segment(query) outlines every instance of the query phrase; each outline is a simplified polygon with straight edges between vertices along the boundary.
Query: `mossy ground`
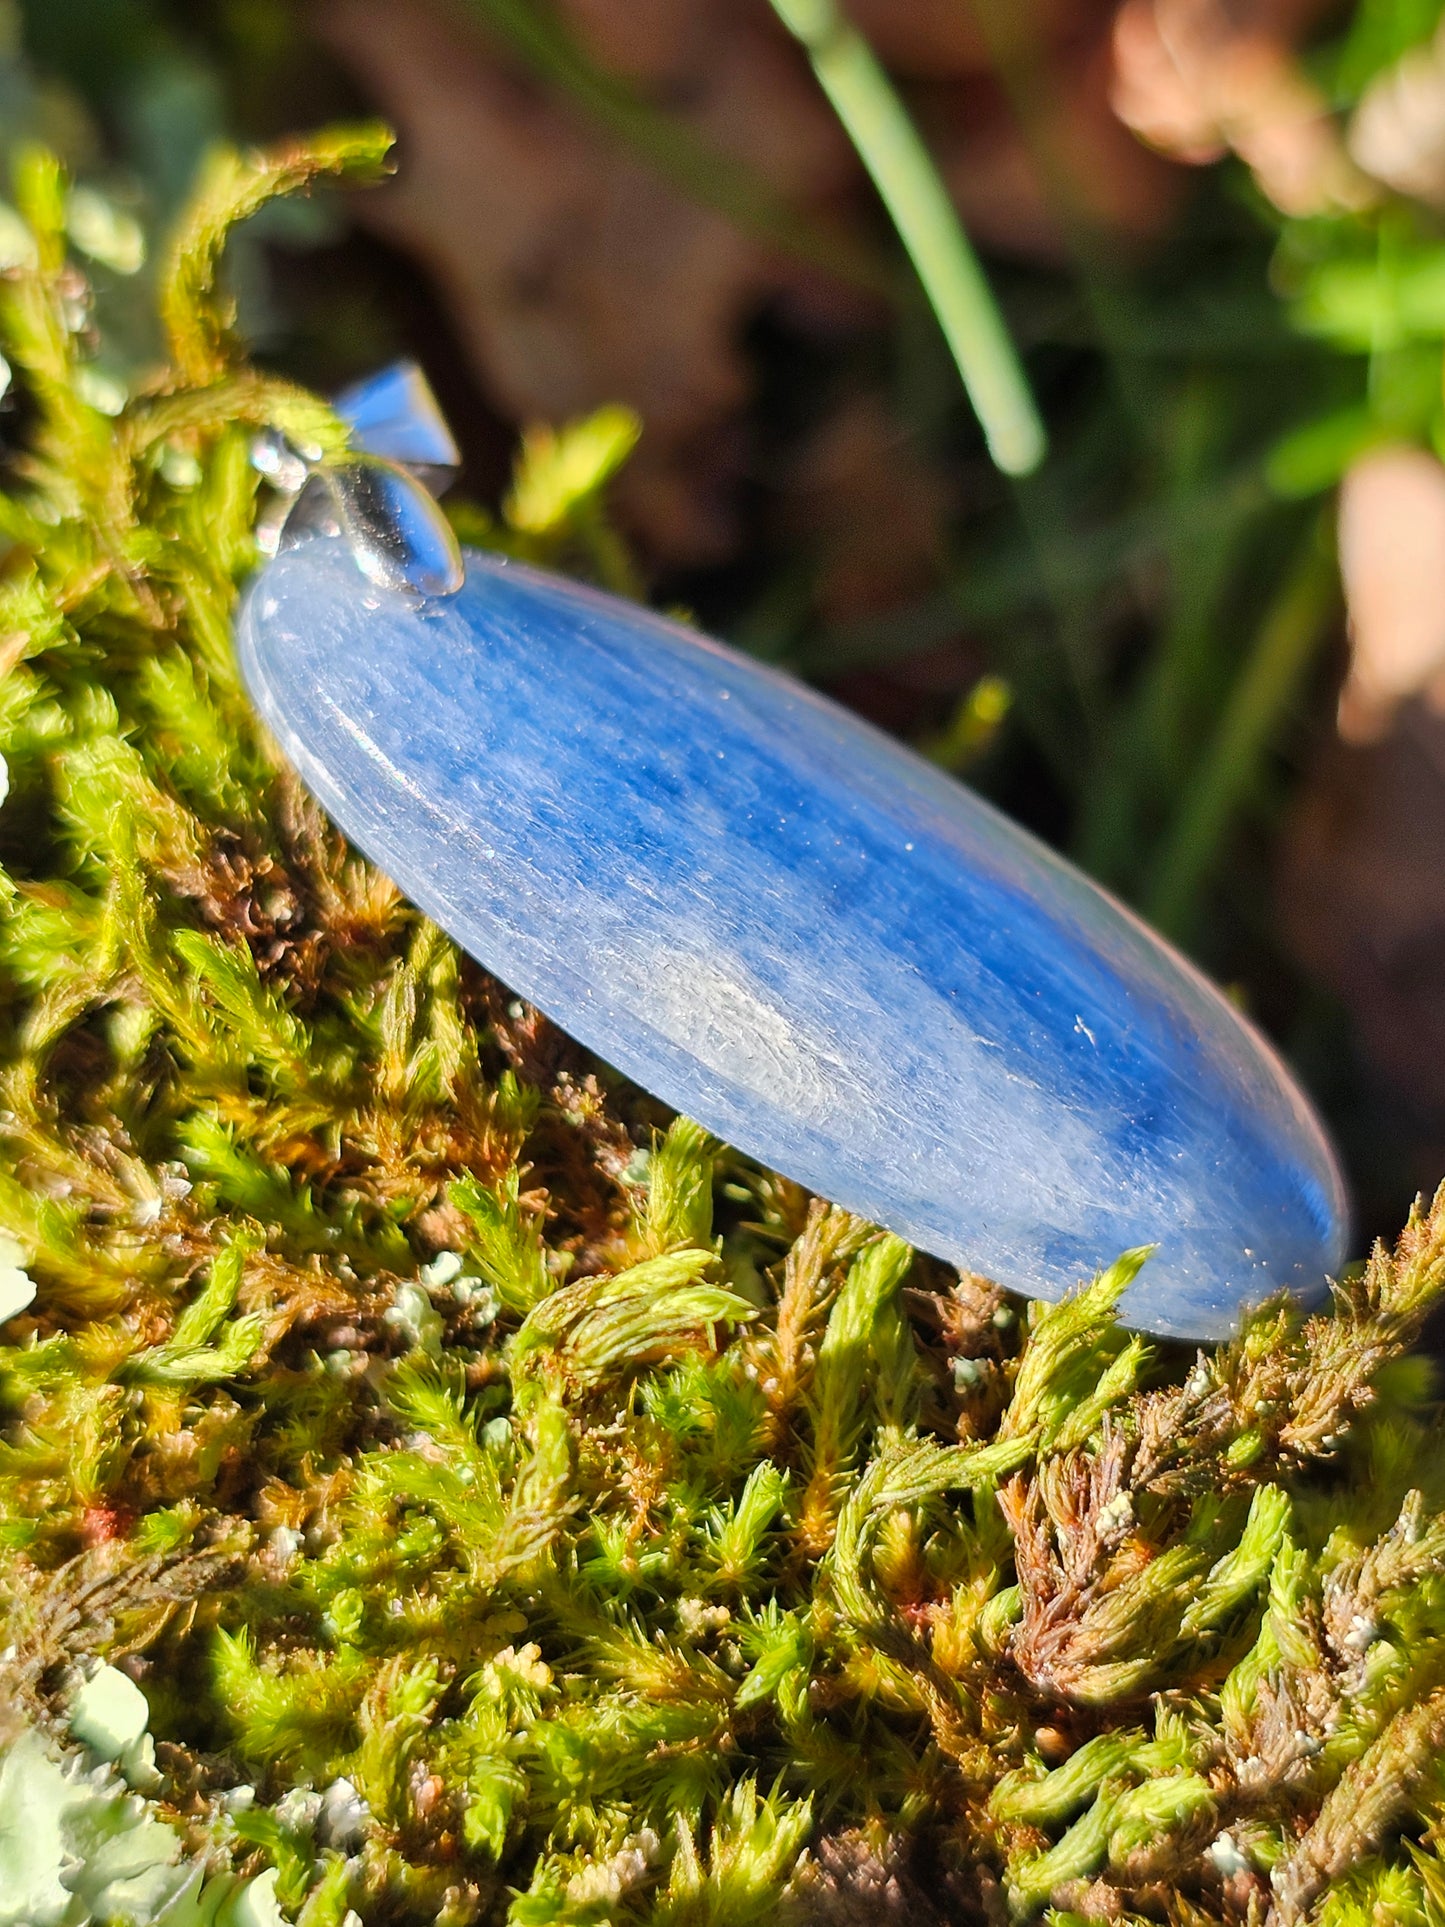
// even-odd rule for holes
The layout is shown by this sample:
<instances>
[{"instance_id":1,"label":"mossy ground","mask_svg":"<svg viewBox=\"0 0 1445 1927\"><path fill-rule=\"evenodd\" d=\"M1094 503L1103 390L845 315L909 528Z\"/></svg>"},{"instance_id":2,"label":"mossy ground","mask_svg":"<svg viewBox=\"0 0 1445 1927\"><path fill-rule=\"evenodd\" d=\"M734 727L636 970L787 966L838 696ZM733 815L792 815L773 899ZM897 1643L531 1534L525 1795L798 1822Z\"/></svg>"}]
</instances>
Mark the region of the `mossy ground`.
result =
<instances>
[{"instance_id":1,"label":"mossy ground","mask_svg":"<svg viewBox=\"0 0 1445 1927\"><path fill-rule=\"evenodd\" d=\"M610 1076L479 971L340 840L274 756L239 690L228 637L233 598L254 561L253 424L336 446L341 430L321 403L249 368L228 334L214 279L225 228L271 193L379 165L385 142L368 131L275 156L217 158L161 281L171 368L112 421L84 399L81 283L64 247L65 183L44 155L25 159L16 189L35 252L0 283L0 331L25 399L0 511L0 749L5 753L1 1223L10 1240L0 1355L0 1869L0 1921L449 1922L956 1920L1417 1923L1444 1921L1445 1453L1413 1338L1445 1285L1445 1204L1422 1215L1315 1319L1268 1307L1233 1345L1201 1356L1131 1338L1110 1321L1135 1253L1062 1306L1025 1308L743 1161ZM627 432L615 419L531 447L501 542L621 569L596 493ZM45 1905L15 1899L35 1813L70 1803L76 1853ZM76 1696L118 1674L140 1685L152 1742L106 1748ZM62 1783L53 1764L117 1754L143 1805L107 1769Z\"/></svg>"}]
</instances>

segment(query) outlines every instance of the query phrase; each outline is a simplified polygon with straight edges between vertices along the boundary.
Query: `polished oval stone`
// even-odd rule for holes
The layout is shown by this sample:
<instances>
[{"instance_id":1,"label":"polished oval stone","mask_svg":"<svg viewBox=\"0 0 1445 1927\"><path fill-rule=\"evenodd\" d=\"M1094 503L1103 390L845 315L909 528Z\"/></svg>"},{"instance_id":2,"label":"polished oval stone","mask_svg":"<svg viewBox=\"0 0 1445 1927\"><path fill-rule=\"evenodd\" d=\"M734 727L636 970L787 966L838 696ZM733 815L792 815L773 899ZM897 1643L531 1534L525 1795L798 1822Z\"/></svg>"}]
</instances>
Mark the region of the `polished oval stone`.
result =
<instances>
[{"instance_id":1,"label":"polished oval stone","mask_svg":"<svg viewBox=\"0 0 1445 1927\"><path fill-rule=\"evenodd\" d=\"M239 659L255 700L299 773L347 834L480 962L625 1074L757 1159L935 1253L1030 1295L1057 1298L1129 1246L1159 1246L1123 1304L1130 1324L1196 1338L1226 1334L1242 1305L1285 1285L1313 1301L1344 1254L1345 1206L1339 1173L1318 1123L1274 1053L1218 992L1125 909L966 789L799 683L632 605L472 550L459 594L422 604L367 583L339 537L320 534L275 557L252 584L238 628Z\"/></svg>"}]
</instances>

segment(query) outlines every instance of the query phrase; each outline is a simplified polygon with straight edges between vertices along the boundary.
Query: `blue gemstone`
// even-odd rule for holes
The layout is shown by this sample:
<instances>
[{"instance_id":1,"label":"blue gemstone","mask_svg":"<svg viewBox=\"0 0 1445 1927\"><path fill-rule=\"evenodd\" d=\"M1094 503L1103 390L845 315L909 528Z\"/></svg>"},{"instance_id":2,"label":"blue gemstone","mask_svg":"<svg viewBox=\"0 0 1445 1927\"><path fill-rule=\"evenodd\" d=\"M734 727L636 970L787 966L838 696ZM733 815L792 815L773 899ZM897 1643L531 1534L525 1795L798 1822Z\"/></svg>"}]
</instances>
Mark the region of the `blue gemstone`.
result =
<instances>
[{"instance_id":1,"label":"blue gemstone","mask_svg":"<svg viewBox=\"0 0 1445 1927\"><path fill-rule=\"evenodd\" d=\"M756 1158L932 1251L1033 1296L1058 1297L1130 1245L1159 1245L1123 1304L1129 1323L1194 1338L1225 1335L1242 1305L1286 1285L1314 1301L1345 1250L1344 1187L1321 1128L1275 1055L1223 997L1126 910L967 790L807 688L676 625L594 591L471 551L461 592L423 605L366 582L341 538L321 534L277 556L252 585L239 625L239 657L256 702L297 770L348 835L483 964L625 1074Z\"/></svg>"}]
</instances>

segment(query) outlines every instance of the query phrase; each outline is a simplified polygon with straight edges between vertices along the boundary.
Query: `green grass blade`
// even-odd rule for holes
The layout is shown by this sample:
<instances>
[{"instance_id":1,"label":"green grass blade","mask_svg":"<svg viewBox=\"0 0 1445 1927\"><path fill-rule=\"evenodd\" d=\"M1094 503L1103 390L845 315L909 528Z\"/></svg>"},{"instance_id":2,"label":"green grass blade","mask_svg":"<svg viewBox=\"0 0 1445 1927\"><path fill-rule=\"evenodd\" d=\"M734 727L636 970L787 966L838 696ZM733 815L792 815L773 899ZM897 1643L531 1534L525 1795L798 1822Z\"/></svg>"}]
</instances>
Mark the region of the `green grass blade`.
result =
<instances>
[{"instance_id":1,"label":"green grass blade","mask_svg":"<svg viewBox=\"0 0 1445 1927\"><path fill-rule=\"evenodd\" d=\"M1167 933L1185 938L1197 905L1198 894L1220 850L1236 810L1249 793L1286 710L1325 634L1337 601L1338 577L1325 521L1314 522L1282 586L1267 611L1256 642L1237 679L1214 736L1193 779L1186 786L1172 826L1164 840L1145 895L1145 914Z\"/></svg>"},{"instance_id":2,"label":"green grass blade","mask_svg":"<svg viewBox=\"0 0 1445 1927\"><path fill-rule=\"evenodd\" d=\"M886 73L862 36L845 21L831 0L772 0L775 12L806 49L815 74L863 162L896 227L945 336L997 467L1010 475L1028 474L1040 464L1047 449L1046 435L1020 363L979 262L929 154Z\"/></svg>"}]
</instances>

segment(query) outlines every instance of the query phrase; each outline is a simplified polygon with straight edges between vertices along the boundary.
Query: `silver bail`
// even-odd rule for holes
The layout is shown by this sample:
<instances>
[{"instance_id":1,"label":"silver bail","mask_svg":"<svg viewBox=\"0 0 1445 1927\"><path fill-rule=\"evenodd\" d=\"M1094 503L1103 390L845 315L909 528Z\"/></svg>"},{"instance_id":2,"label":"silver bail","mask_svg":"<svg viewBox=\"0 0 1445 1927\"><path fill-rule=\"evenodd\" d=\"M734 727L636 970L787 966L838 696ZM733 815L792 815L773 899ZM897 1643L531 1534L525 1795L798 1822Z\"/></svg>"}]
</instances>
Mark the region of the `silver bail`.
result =
<instances>
[{"instance_id":1,"label":"silver bail","mask_svg":"<svg viewBox=\"0 0 1445 1927\"><path fill-rule=\"evenodd\" d=\"M334 411L351 427L353 448L398 463L412 473L434 495L440 496L450 484L461 464L460 452L422 369L413 359L403 359L343 389L333 400Z\"/></svg>"},{"instance_id":2,"label":"silver bail","mask_svg":"<svg viewBox=\"0 0 1445 1927\"><path fill-rule=\"evenodd\" d=\"M349 424L354 453L328 460L295 446L274 430L263 431L252 444L252 464L272 482L282 500L276 513L257 530L262 549L277 553L319 534L341 535L364 577L381 587L426 599L454 594L466 576L459 543L429 488L439 493L451 481L460 462L459 452L423 373L414 361L401 361L346 389L333 402L337 412Z\"/></svg>"},{"instance_id":3,"label":"silver bail","mask_svg":"<svg viewBox=\"0 0 1445 1927\"><path fill-rule=\"evenodd\" d=\"M343 536L361 573L379 587L429 599L453 594L462 587L466 573L457 537L434 499L402 465L376 456L361 454L316 466L297 496L281 528L278 550L287 550L320 533Z\"/></svg>"}]
</instances>

